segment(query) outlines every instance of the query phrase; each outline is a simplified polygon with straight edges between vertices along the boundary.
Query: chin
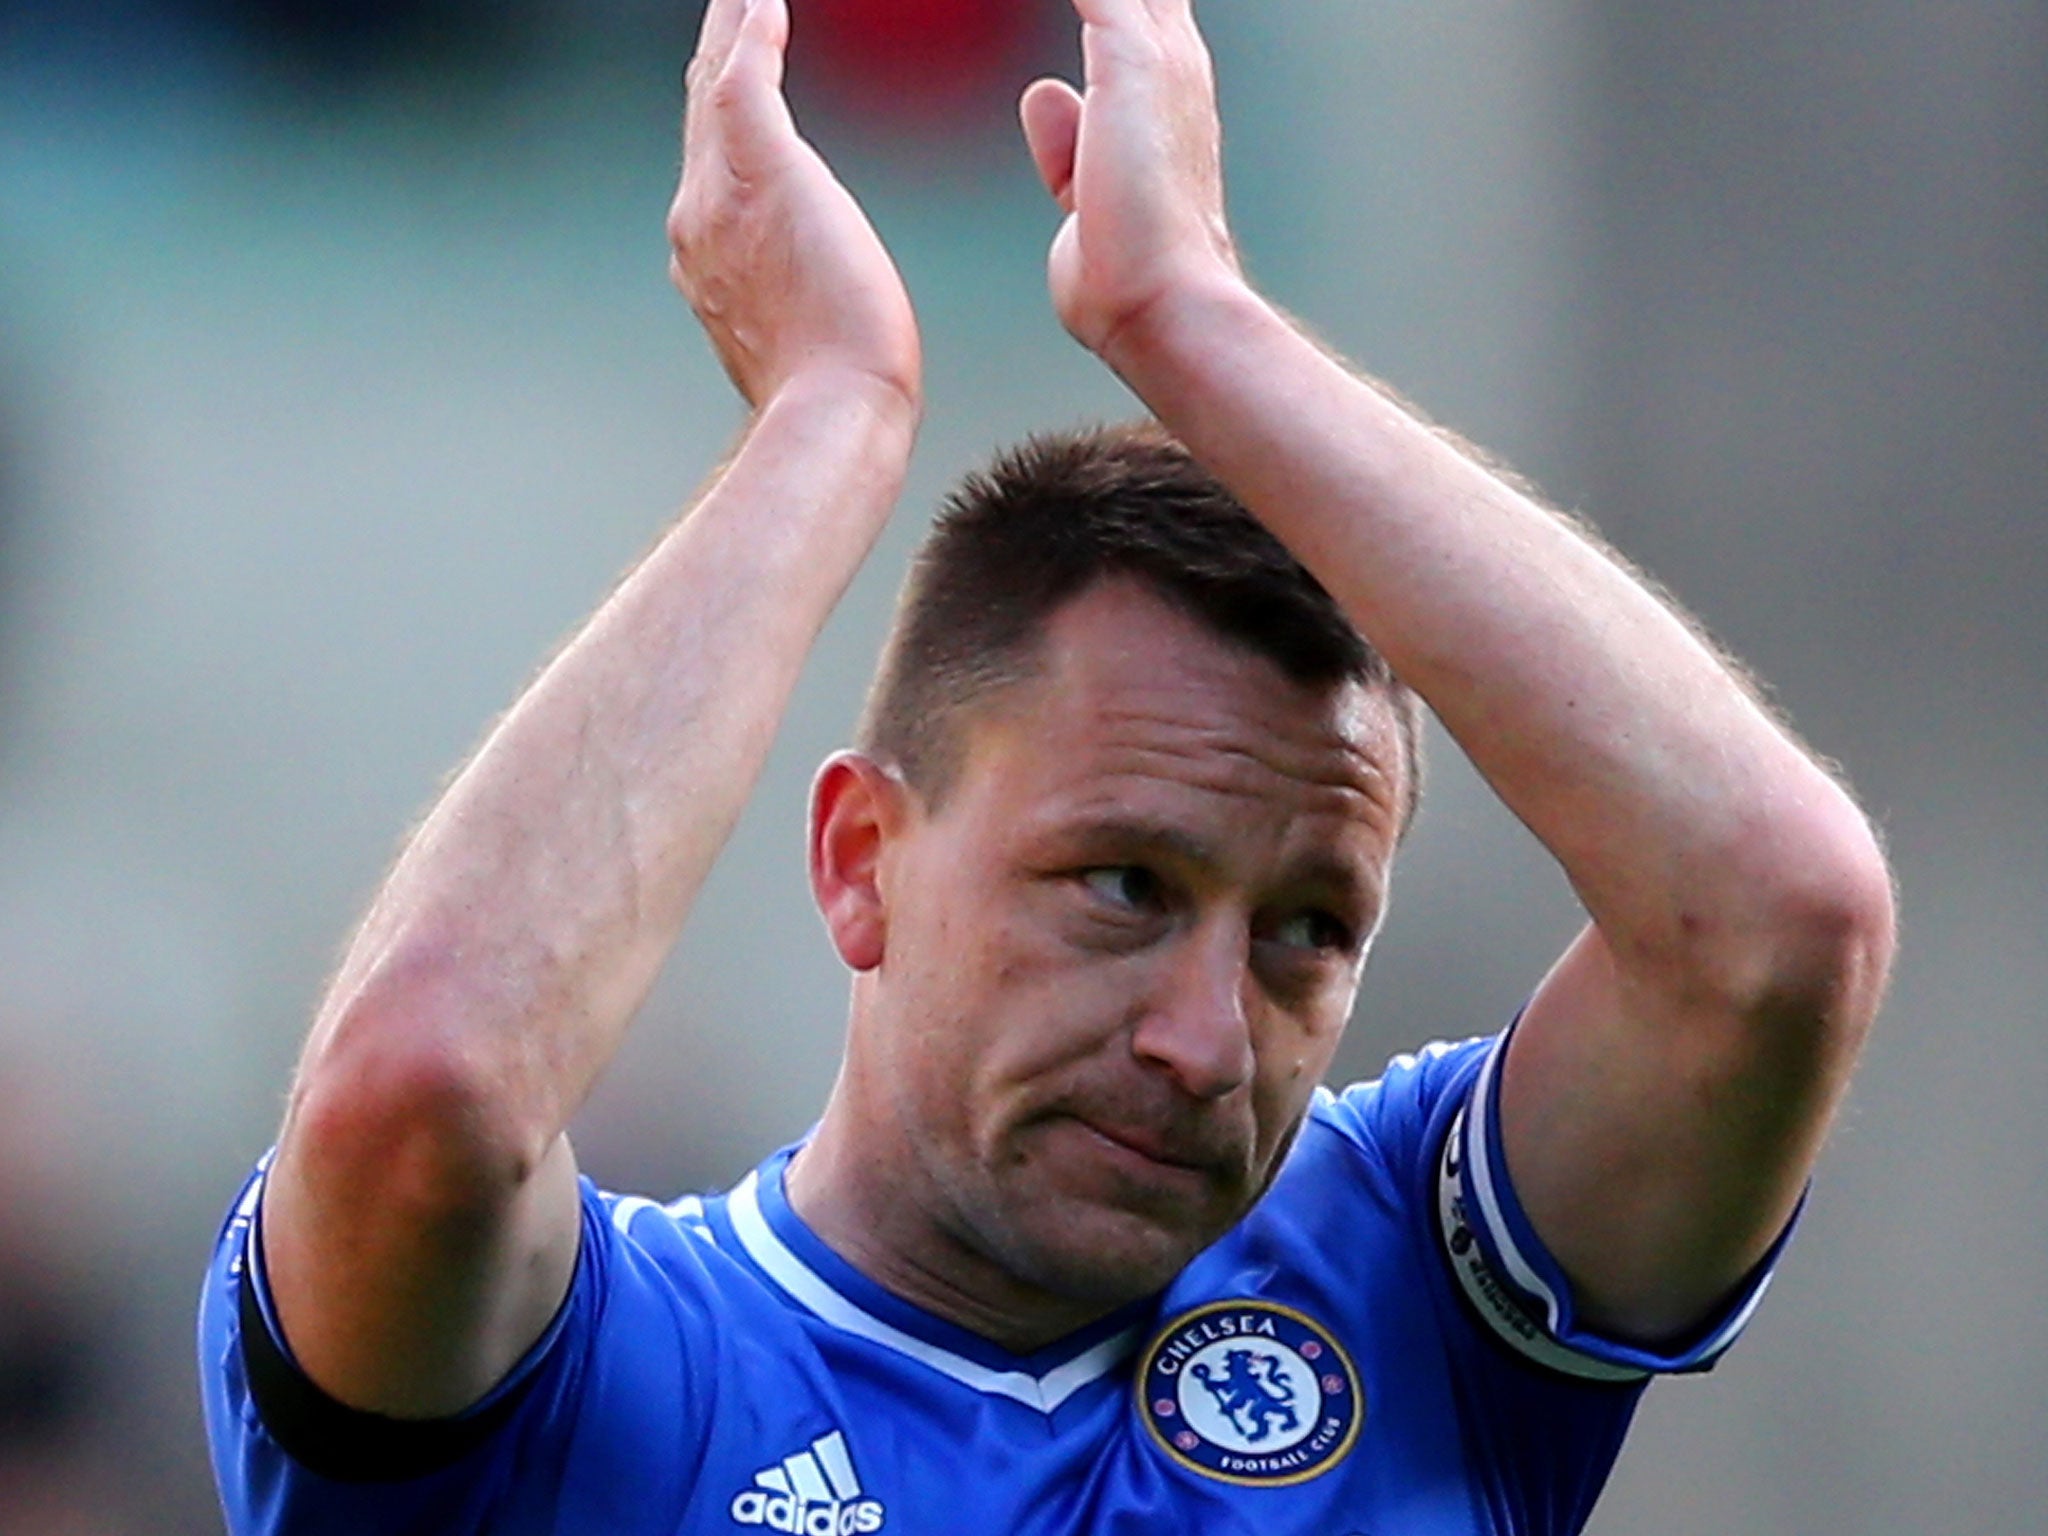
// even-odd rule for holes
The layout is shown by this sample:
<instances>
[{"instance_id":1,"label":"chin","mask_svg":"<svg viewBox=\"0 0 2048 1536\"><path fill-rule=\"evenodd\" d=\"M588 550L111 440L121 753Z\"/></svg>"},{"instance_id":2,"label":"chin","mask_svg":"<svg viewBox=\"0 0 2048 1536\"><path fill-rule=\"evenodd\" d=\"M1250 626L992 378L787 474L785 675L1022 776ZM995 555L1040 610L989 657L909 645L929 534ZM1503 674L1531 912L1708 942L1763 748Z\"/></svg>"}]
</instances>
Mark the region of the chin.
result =
<instances>
[{"instance_id":1,"label":"chin","mask_svg":"<svg viewBox=\"0 0 2048 1536\"><path fill-rule=\"evenodd\" d=\"M992 1255L1013 1277L1066 1300L1109 1309L1160 1291L1218 1234L1172 1228L1128 1211L1092 1206L1075 1209L1067 1202L1036 1203L1022 1221L1007 1222Z\"/></svg>"}]
</instances>

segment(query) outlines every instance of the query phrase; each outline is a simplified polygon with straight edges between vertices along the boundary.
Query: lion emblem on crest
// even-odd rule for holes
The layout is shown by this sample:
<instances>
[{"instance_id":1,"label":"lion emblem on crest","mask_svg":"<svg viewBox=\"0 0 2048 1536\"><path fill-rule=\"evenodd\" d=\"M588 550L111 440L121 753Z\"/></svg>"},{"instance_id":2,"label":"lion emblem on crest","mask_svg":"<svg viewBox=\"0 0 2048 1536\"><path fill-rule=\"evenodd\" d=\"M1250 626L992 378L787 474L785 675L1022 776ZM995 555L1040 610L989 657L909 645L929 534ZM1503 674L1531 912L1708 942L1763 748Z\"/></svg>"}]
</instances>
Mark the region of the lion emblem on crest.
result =
<instances>
[{"instance_id":1,"label":"lion emblem on crest","mask_svg":"<svg viewBox=\"0 0 2048 1536\"><path fill-rule=\"evenodd\" d=\"M1191 1372L1216 1402L1217 1407L1249 1442L1262 1442L1276 1427L1284 1432L1300 1427L1295 1404L1295 1389L1278 1357L1244 1348L1229 1349L1222 1372L1196 1362Z\"/></svg>"}]
</instances>

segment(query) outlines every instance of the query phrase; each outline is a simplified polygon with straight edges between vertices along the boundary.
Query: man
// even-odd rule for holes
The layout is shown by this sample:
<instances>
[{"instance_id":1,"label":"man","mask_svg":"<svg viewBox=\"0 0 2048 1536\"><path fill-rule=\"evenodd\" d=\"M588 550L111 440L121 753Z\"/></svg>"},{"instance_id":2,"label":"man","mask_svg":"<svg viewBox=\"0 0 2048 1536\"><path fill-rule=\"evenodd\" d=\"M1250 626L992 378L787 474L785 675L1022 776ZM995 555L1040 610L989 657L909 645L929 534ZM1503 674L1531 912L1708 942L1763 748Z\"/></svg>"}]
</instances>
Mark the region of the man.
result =
<instances>
[{"instance_id":1,"label":"man","mask_svg":"<svg viewBox=\"0 0 2048 1536\"><path fill-rule=\"evenodd\" d=\"M697 503L505 717L417 834L366 917L314 1025L278 1146L224 1232L201 1320L210 1427L233 1527L267 1531L1565 1532L1584 1522L1646 1374L1709 1364L1759 1295L1883 986L1893 937L1889 875L1864 817L1688 626L1592 542L1317 348L1243 282L1224 222L1210 65L1185 0L1082 0L1086 91L1040 81L1021 103L1030 153L1066 215L1049 260L1059 318L1141 396L1165 428L1036 443L966 488L919 564L861 738L820 772L811 821L812 886L854 982L845 1066L817 1130L724 1196L661 1207L581 1186L563 1128L618 1042L750 788L805 652L897 497L921 404L918 336L901 282L858 208L794 130L780 94L783 0L712 0L693 67L673 271L754 413L742 444ZM1412 687L1567 871L1591 918L1503 1038L1429 1049L1339 1097L1319 1090L1379 918L1415 787Z\"/></svg>"}]
</instances>

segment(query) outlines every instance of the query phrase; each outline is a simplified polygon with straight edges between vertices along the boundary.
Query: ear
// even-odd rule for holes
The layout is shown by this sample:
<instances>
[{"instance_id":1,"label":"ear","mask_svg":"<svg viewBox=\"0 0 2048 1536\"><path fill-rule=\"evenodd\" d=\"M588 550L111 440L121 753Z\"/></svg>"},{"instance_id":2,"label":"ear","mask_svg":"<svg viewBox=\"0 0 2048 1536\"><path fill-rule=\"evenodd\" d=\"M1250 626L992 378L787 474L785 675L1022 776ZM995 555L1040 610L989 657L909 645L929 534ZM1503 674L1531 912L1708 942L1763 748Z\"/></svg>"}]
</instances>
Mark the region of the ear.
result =
<instances>
[{"instance_id":1,"label":"ear","mask_svg":"<svg viewBox=\"0 0 2048 1536\"><path fill-rule=\"evenodd\" d=\"M887 915L881 890L880 867L887 842L906 828L911 808L911 794L898 775L868 756L849 750L834 754L820 768L812 788L809 821L809 872L814 899L840 958L852 969L862 973L880 966L886 947Z\"/></svg>"}]
</instances>

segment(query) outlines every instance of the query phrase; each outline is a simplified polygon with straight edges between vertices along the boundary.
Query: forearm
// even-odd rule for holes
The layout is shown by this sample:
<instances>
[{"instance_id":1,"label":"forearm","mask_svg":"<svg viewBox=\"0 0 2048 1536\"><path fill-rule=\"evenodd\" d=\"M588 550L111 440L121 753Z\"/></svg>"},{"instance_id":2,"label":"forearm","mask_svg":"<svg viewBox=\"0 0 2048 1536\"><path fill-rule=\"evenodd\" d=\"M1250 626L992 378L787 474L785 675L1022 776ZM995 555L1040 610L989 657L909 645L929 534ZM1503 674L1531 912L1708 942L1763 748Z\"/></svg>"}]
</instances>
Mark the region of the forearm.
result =
<instances>
[{"instance_id":1,"label":"forearm","mask_svg":"<svg viewBox=\"0 0 2048 1536\"><path fill-rule=\"evenodd\" d=\"M1220 281L1154 305L1110 340L1107 359L1175 432L1305 561L1452 732L1499 795L1556 855L1617 955L1640 971L1681 971L1689 984L1768 987L1799 960L1775 946L1804 943L1813 923L1785 923L1786 910L1826 903L1845 863L1868 871L1876 855L1859 812L1686 623L1599 547L1328 356L1242 286Z\"/></svg>"},{"instance_id":2,"label":"forearm","mask_svg":"<svg viewBox=\"0 0 2048 1536\"><path fill-rule=\"evenodd\" d=\"M498 724L411 840L352 942L305 1049L259 1213L270 1292L299 1364L328 1391L352 1406L408 1416L448 1414L478 1401L541 1333L572 1282L581 1233L575 1162L563 1130L619 1043L753 787L811 644L883 525L900 491L921 404L921 349L902 281L858 207L796 130L779 92L787 16L778 0L711 0L691 65L682 180L668 220L672 275L755 414L734 458Z\"/></svg>"},{"instance_id":3,"label":"forearm","mask_svg":"<svg viewBox=\"0 0 2048 1536\"><path fill-rule=\"evenodd\" d=\"M1629 1337L1656 1338L1697 1323L1762 1254L1792 1207L1883 987L1894 935L1889 875L1871 829L1852 802L1679 614L1588 536L1319 349L1244 284L1225 225L1211 67L1186 3L1099 0L1083 7L1086 90L1036 85L1024 100L1025 133L1046 188L1068 213L1048 256L1048 280L1058 314L1297 555L1451 731L1496 792L1559 860L1594 921L1530 996L1500 1078L1504 1146L1524 1208L1595 1317Z\"/></svg>"},{"instance_id":4,"label":"forearm","mask_svg":"<svg viewBox=\"0 0 2048 1536\"><path fill-rule=\"evenodd\" d=\"M419 830L372 907L321 1010L300 1079L350 1081L391 1058L462 1077L454 1092L487 1100L488 1114L462 1117L480 1137L480 1178L515 1178L538 1161L611 1056L749 794L811 642L884 522L900 488L915 416L900 396L835 377L793 385L761 411L731 463L504 717Z\"/></svg>"}]
</instances>

